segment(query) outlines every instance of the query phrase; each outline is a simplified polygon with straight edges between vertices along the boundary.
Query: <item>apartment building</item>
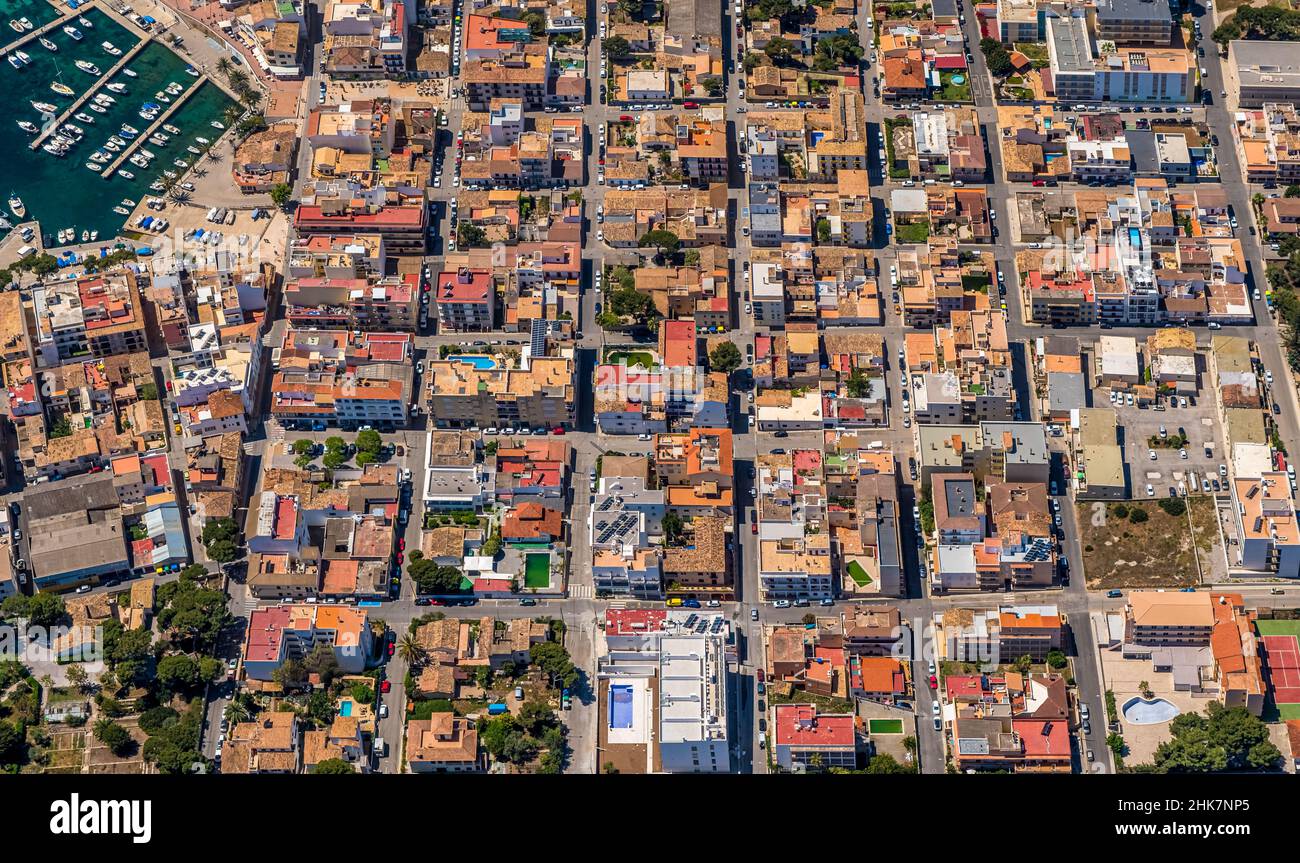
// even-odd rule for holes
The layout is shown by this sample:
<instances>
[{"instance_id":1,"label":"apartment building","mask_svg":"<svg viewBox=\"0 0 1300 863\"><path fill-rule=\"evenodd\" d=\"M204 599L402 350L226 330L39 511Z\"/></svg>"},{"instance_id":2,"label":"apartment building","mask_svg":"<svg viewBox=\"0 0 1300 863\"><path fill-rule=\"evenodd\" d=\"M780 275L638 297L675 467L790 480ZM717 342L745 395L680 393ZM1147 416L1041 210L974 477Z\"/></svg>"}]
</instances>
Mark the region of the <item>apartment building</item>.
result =
<instances>
[{"instance_id":1,"label":"apartment building","mask_svg":"<svg viewBox=\"0 0 1300 863\"><path fill-rule=\"evenodd\" d=\"M1100 0L1096 5L1096 26L1098 39L1113 41L1120 46L1146 45L1167 47L1171 43L1174 25L1169 0Z\"/></svg>"},{"instance_id":2,"label":"apartment building","mask_svg":"<svg viewBox=\"0 0 1300 863\"><path fill-rule=\"evenodd\" d=\"M521 357L517 366L494 360L468 362L455 358L426 362L429 411L438 428L498 427L503 428L541 428L570 427L575 419L574 359L570 356L527 356Z\"/></svg>"}]
</instances>

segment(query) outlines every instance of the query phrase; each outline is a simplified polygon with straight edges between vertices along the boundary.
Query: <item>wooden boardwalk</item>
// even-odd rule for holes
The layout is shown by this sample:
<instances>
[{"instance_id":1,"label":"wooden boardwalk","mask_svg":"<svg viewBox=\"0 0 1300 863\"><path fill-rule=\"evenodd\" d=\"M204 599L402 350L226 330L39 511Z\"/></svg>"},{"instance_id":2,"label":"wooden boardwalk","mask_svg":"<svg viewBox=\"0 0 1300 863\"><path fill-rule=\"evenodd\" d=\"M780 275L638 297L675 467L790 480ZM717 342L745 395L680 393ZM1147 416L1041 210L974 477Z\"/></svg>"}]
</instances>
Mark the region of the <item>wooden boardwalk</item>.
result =
<instances>
[{"instance_id":1,"label":"wooden boardwalk","mask_svg":"<svg viewBox=\"0 0 1300 863\"><path fill-rule=\"evenodd\" d=\"M175 97L166 110L137 136L100 174L101 177L107 178L117 171L126 160L189 99L191 95L199 90L204 83L208 81L208 76L204 75L196 79L195 83L181 94Z\"/></svg>"},{"instance_id":2,"label":"wooden boardwalk","mask_svg":"<svg viewBox=\"0 0 1300 863\"><path fill-rule=\"evenodd\" d=\"M54 133L71 117L82 108L91 97L102 90L120 70L152 41L152 36L145 34L141 41L128 51L105 73L98 78L87 91L75 98L71 106L60 114L54 122L46 125L33 141L29 144L30 149L36 150L48 136Z\"/></svg>"}]
</instances>

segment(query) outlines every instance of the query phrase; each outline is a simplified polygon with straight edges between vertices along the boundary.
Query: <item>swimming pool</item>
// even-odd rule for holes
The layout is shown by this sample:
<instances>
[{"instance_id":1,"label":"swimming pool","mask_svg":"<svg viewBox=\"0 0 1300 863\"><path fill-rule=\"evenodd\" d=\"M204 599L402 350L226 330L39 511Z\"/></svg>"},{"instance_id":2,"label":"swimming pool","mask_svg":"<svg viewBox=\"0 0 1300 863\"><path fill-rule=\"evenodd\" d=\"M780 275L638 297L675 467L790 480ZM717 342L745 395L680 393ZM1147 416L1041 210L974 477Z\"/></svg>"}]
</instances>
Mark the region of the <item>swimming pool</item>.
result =
<instances>
[{"instance_id":1,"label":"swimming pool","mask_svg":"<svg viewBox=\"0 0 1300 863\"><path fill-rule=\"evenodd\" d=\"M543 589L550 587L550 555L546 553L534 553L525 555L525 587Z\"/></svg>"},{"instance_id":2,"label":"swimming pool","mask_svg":"<svg viewBox=\"0 0 1300 863\"><path fill-rule=\"evenodd\" d=\"M609 704L610 728L617 729L627 729L632 727L632 686L621 685L611 685L609 692Z\"/></svg>"},{"instance_id":3,"label":"swimming pool","mask_svg":"<svg viewBox=\"0 0 1300 863\"><path fill-rule=\"evenodd\" d=\"M481 370L495 369L497 364L493 358L484 356L469 356L467 357L458 357L455 359L459 362L471 365L476 369Z\"/></svg>"},{"instance_id":4,"label":"swimming pool","mask_svg":"<svg viewBox=\"0 0 1300 863\"><path fill-rule=\"evenodd\" d=\"M340 717L350 717L352 713L353 703L351 700L345 700L340 704L339 713Z\"/></svg>"},{"instance_id":5,"label":"swimming pool","mask_svg":"<svg viewBox=\"0 0 1300 863\"><path fill-rule=\"evenodd\" d=\"M1122 710L1124 716L1127 721L1135 725L1149 725L1160 724L1171 720L1180 714L1180 709L1168 701L1158 698L1151 700L1147 700L1140 697L1133 697L1124 703Z\"/></svg>"}]
</instances>

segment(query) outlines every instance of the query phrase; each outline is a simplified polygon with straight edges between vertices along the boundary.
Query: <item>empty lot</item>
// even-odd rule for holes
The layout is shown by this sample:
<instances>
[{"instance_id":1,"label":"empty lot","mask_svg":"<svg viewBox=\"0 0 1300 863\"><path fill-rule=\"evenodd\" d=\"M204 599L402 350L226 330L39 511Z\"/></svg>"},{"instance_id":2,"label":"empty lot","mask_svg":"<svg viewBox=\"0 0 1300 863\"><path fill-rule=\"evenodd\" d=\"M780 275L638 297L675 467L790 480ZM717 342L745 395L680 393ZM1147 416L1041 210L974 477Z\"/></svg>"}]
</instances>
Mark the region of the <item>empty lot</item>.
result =
<instances>
[{"instance_id":1,"label":"empty lot","mask_svg":"<svg viewBox=\"0 0 1300 863\"><path fill-rule=\"evenodd\" d=\"M1092 503L1079 504L1077 512L1087 587L1091 589L1190 587L1200 584L1200 568L1207 568L1219 540L1213 499L1203 494L1181 499L1188 505L1188 514L1171 516L1152 501L1135 501L1109 504L1102 509ZM1146 521L1133 522L1131 514L1135 510L1146 513Z\"/></svg>"}]
</instances>

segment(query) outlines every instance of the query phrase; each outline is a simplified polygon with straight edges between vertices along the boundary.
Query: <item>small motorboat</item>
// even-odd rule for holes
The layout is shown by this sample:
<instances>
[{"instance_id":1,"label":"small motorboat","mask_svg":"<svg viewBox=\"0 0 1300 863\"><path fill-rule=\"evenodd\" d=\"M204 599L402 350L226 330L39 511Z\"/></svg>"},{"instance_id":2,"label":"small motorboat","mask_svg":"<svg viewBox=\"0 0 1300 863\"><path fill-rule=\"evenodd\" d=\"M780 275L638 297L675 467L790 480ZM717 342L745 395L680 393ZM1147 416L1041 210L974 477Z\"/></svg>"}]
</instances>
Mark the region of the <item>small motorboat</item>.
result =
<instances>
[{"instance_id":1,"label":"small motorboat","mask_svg":"<svg viewBox=\"0 0 1300 863\"><path fill-rule=\"evenodd\" d=\"M167 132L174 135L180 134L180 129L170 124L163 124L163 129Z\"/></svg>"},{"instance_id":2,"label":"small motorboat","mask_svg":"<svg viewBox=\"0 0 1300 863\"><path fill-rule=\"evenodd\" d=\"M66 145L62 145L54 141L50 141L42 146L42 149L46 152L56 156L62 156L66 154L67 150Z\"/></svg>"},{"instance_id":3,"label":"small motorboat","mask_svg":"<svg viewBox=\"0 0 1300 863\"><path fill-rule=\"evenodd\" d=\"M170 179L174 179L178 177L177 173L166 168L163 172L164 176Z\"/></svg>"},{"instance_id":4,"label":"small motorboat","mask_svg":"<svg viewBox=\"0 0 1300 863\"><path fill-rule=\"evenodd\" d=\"M90 170L97 173L101 171L104 166L97 162L85 162L85 167Z\"/></svg>"},{"instance_id":5,"label":"small motorboat","mask_svg":"<svg viewBox=\"0 0 1300 863\"><path fill-rule=\"evenodd\" d=\"M39 132L39 127L27 120L18 120L17 125L23 130L31 134L35 134Z\"/></svg>"},{"instance_id":6,"label":"small motorboat","mask_svg":"<svg viewBox=\"0 0 1300 863\"><path fill-rule=\"evenodd\" d=\"M35 110L39 112L53 114L58 112L57 107L47 102L32 100L31 104Z\"/></svg>"},{"instance_id":7,"label":"small motorboat","mask_svg":"<svg viewBox=\"0 0 1300 863\"><path fill-rule=\"evenodd\" d=\"M97 65L85 60L77 60L75 64L77 68L89 74L96 76L100 75L101 71Z\"/></svg>"},{"instance_id":8,"label":"small motorboat","mask_svg":"<svg viewBox=\"0 0 1300 863\"><path fill-rule=\"evenodd\" d=\"M14 19L10 19L8 22L9 27L16 32L20 33L24 32L24 29L20 22Z\"/></svg>"},{"instance_id":9,"label":"small motorboat","mask_svg":"<svg viewBox=\"0 0 1300 863\"><path fill-rule=\"evenodd\" d=\"M133 180L135 176L132 172L125 170L119 169L117 173L121 176L129 180Z\"/></svg>"},{"instance_id":10,"label":"small motorboat","mask_svg":"<svg viewBox=\"0 0 1300 863\"><path fill-rule=\"evenodd\" d=\"M225 128L224 124L217 120L213 120L210 124L213 128L220 130L224 130Z\"/></svg>"},{"instance_id":11,"label":"small motorboat","mask_svg":"<svg viewBox=\"0 0 1300 863\"><path fill-rule=\"evenodd\" d=\"M161 192L165 190L165 186L159 181L154 181L149 187L151 191L157 192Z\"/></svg>"},{"instance_id":12,"label":"small motorboat","mask_svg":"<svg viewBox=\"0 0 1300 863\"><path fill-rule=\"evenodd\" d=\"M138 129L128 124L123 123L121 127L121 132L130 134L134 135L138 134Z\"/></svg>"},{"instance_id":13,"label":"small motorboat","mask_svg":"<svg viewBox=\"0 0 1300 863\"><path fill-rule=\"evenodd\" d=\"M198 155L202 152L198 148L191 145L186 148L187 152L188 152L194 155Z\"/></svg>"},{"instance_id":14,"label":"small motorboat","mask_svg":"<svg viewBox=\"0 0 1300 863\"><path fill-rule=\"evenodd\" d=\"M19 60L17 56L12 54L7 57L8 61L13 68L17 69L21 69L24 64Z\"/></svg>"},{"instance_id":15,"label":"small motorboat","mask_svg":"<svg viewBox=\"0 0 1300 863\"><path fill-rule=\"evenodd\" d=\"M151 160L155 157L153 153L143 148L142 148L137 152L145 158Z\"/></svg>"},{"instance_id":16,"label":"small motorboat","mask_svg":"<svg viewBox=\"0 0 1300 863\"><path fill-rule=\"evenodd\" d=\"M133 70L129 68L124 68L120 71L128 77L134 78L137 77L137 73Z\"/></svg>"},{"instance_id":17,"label":"small motorboat","mask_svg":"<svg viewBox=\"0 0 1300 863\"><path fill-rule=\"evenodd\" d=\"M81 122L89 124L95 124L95 118L83 112L81 112L74 115L74 118Z\"/></svg>"},{"instance_id":18,"label":"small motorboat","mask_svg":"<svg viewBox=\"0 0 1300 863\"><path fill-rule=\"evenodd\" d=\"M115 93L121 94L125 94L127 90L126 86L119 82L113 82L106 85L107 89Z\"/></svg>"},{"instance_id":19,"label":"small motorboat","mask_svg":"<svg viewBox=\"0 0 1300 863\"><path fill-rule=\"evenodd\" d=\"M185 66L185 72L191 76L196 78L199 77L199 72L191 66Z\"/></svg>"},{"instance_id":20,"label":"small motorboat","mask_svg":"<svg viewBox=\"0 0 1300 863\"><path fill-rule=\"evenodd\" d=\"M34 29L34 24L26 17L20 17L18 20L24 31L29 31Z\"/></svg>"},{"instance_id":21,"label":"small motorboat","mask_svg":"<svg viewBox=\"0 0 1300 863\"><path fill-rule=\"evenodd\" d=\"M136 206L136 202L132 199L124 198L121 203L124 206L132 208Z\"/></svg>"},{"instance_id":22,"label":"small motorboat","mask_svg":"<svg viewBox=\"0 0 1300 863\"><path fill-rule=\"evenodd\" d=\"M73 134L79 136L84 135L84 130L76 125L69 123L65 123L63 127L64 129L69 131Z\"/></svg>"},{"instance_id":23,"label":"small motorboat","mask_svg":"<svg viewBox=\"0 0 1300 863\"><path fill-rule=\"evenodd\" d=\"M66 242L67 233L67 229L61 229L56 232L56 236L57 242L61 244Z\"/></svg>"},{"instance_id":24,"label":"small motorboat","mask_svg":"<svg viewBox=\"0 0 1300 863\"><path fill-rule=\"evenodd\" d=\"M116 143L112 141L108 141L102 146L106 149L112 152L120 152L121 146Z\"/></svg>"},{"instance_id":25,"label":"small motorboat","mask_svg":"<svg viewBox=\"0 0 1300 863\"><path fill-rule=\"evenodd\" d=\"M126 208L121 206L116 206L112 209L114 213L125 216L129 215L130 211Z\"/></svg>"},{"instance_id":26,"label":"small motorboat","mask_svg":"<svg viewBox=\"0 0 1300 863\"><path fill-rule=\"evenodd\" d=\"M197 143L205 145L210 143L210 140L204 137L200 136L196 136L195 140Z\"/></svg>"},{"instance_id":27,"label":"small motorboat","mask_svg":"<svg viewBox=\"0 0 1300 863\"><path fill-rule=\"evenodd\" d=\"M158 116L158 112L154 111L150 111L142 109L138 112L138 116L145 120L150 121L156 120Z\"/></svg>"},{"instance_id":28,"label":"small motorboat","mask_svg":"<svg viewBox=\"0 0 1300 863\"><path fill-rule=\"evenodd\" d=\"M53 82L50 86L51 90L61 95L68 96L74 95L74 91L69 87L61 82Z\"/></svg>"},{"instance_id":29,"label":"small motorboat","mask_svg":"<svg viewBox=\"0 0 1300 863\"><path fill-rule=\"evenodd\" d=\"M83 229L80 239L82 243L90 241L89 230Z\"/></svg>"},{"instance_id":30,"label":"small motorboat","mask_svg":"<svg viewBox=\"0 0 1300 863\"><path fill-rule=\"evenodd\" d=\"M164 103L169 103L171 100L169 96L163 91L157 91L154 97Z\"/></svg>"},{"instance_id":31,"label":"small motorboat","mask_svg":"<svg viewBox=\"0 0 1300 863\"><path fill-rule=\"evenodd\" d=\"M78 21L81 25L87 29L93 29L94 27L93 23L88 19L84 17L79 17Z\"/></svg>"},{"instance_id":32,"label":"small motorboat","mask_svg":"<svg viewBox=\"0 0 1300 863\"><path fill-rule=\"evenodd\" d=\"M174 160L173 164L177 167L183 169L188 169L189 163L182 159L179 158Z\"/></svg>"},{"instance_id":33,"label":"small motorboat","mask_svg":"<svg viewBox=\"0 0 1300 863\"><path fill-rule=\"evenodd\" d=\"M23 51L19 50L14 52L14 56L16 57L25 65L29 64L31 61L30 55Z\"/></svg>"},{"instance_id":34,"label":"small motorboat","mask_svg":"<svg viewBox=\"0 0 1300 863\"><path fill-rule=\"evenodd\" d=\"M90 241L94 241L98 239L98 231L93 229L90 233Z\"/></svg>"},{"instance_id":35,"label":"small motorboat","mask_svg":"<svg viewBox=\"0 0 1300 863\"><path fill-rule=\"evenodd\" d=\"M105 104L112 104L116 102L116 98L105 93L100 93L95 95L95 101L101 102Z\"/></svg>"},{"instance_id":36,"label":"small motorboat","mask_svg":"<svg viewBox=\"0 0 1300 863\"><path fill-rule=\"evenodd\" d=\"M111 135L109 141L112 143L120 147L127 145L124 139L117 135Z\"/></svg>"},{"instance_id":37,"label":"small motorboat","mask_svg":"<svg viewBox=\"0 0 1300 863\"><path fill-rule=\"evenodd\" d=\"M76 41L80 41L83 37L80 31L70 25L66 25L61 29L69 36Z\"/></svg>"},{"instance_id":38,"label":"small motorboat","mask_svg":"<svg viewBox=\"0 0 1300 863\"><path fill-rule=\"evenodd\" d=\"M147 102L142 104L142 108L143 110L156 112L161 110L161 106L157 103L151 102Z\"/></svg>"},{"instance_id":39,"label":"small motorboat","mask_svg":"<svg viewBox=\"0 0 1300 863\"><path fill-rule=\"evenodd\" d=\"M58 46L46 37L40 37L39 42L43 47L52 52L58 52Z\"/></svg>"},{"instance_id":40,"label":"small motorboat","mask_svg":"<svg viewBox=\"0 0 1300 863\"><path fill-rule=\"evenodd\" d=\"M90 156L91 160L101 164L111 161L112 157L110 153L101 149Z\"/></svg>"},{"instance_id":41,"label":"small motorboat","mask_svg":"<svg viewBox=\"0 0 1300 863\"><path fill-rule=\"evenodd\" d=\"M104 51L112 56L120 56L122 52L120 48L118 48L109 41L105 41L101 43L101 47Z\"/></svg>"},{"instance_id":42,"label":"small motorboat","mask_svg":"<svg viewBox=\"0 0 1300 863\"><path fill-rule=\"evenodd\" d=\"M7 203L8 207L13 214L20 219L25 216L26 212L25 204L19 196L11 193Z\"/></svg>"},{"instance_id":43,"label":"small motorboat","mask_svg":"<svg viewBox=\"0 0 1300 863\"><path fill-rule=\"evenodd\" d=\"M101 105L97 103L89 105L91 110L96 112L102 114L106 113L106 108Z\"/></svg>"}]
</instances>

